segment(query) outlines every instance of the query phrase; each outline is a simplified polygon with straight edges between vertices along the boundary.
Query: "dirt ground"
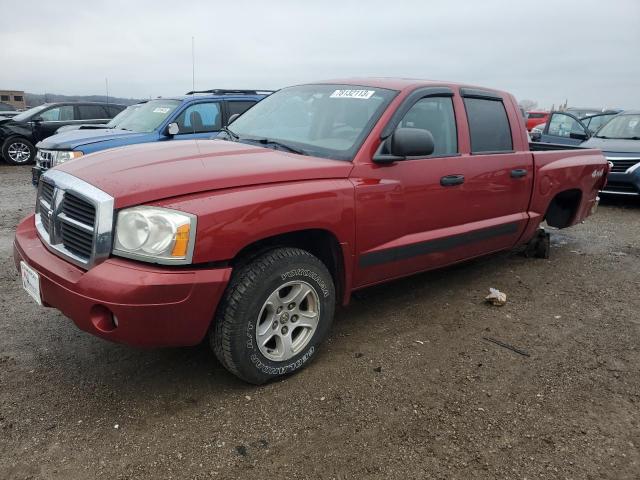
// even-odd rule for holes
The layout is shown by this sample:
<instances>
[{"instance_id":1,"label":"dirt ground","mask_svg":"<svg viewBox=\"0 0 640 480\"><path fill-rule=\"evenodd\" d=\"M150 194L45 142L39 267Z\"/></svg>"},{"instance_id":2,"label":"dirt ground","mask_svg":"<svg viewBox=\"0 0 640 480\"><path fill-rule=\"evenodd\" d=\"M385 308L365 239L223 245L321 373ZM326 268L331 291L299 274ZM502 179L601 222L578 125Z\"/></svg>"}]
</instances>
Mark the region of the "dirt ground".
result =
<instances>
[{"instance_id":1,"label":"dirt ground","mask_svg":"<svg viewBox=\"0 0 640 480\"><path fill-rule=\"evenodd\" d=\"M0 166L1 195L0 224L1 297L0 338L0 479L167 479L254 478L321 479L640 479L640 202L608 202L585 224L553 234L552 259L528 259L511 252L359 292L349 307L338 312L331 337L314 363L294 377L258 388L244 384L221 368L206 346L179 349L139 350L106 342L80 331L57 311L39 308L22 290L10 255L15 224L31 211L35 200L27 168ZM508 293L508 305L493 308L482 301L491 286ZM484 337L499 339L529 353L527 357L490 342Z\"/></svg>"}]
</instances>

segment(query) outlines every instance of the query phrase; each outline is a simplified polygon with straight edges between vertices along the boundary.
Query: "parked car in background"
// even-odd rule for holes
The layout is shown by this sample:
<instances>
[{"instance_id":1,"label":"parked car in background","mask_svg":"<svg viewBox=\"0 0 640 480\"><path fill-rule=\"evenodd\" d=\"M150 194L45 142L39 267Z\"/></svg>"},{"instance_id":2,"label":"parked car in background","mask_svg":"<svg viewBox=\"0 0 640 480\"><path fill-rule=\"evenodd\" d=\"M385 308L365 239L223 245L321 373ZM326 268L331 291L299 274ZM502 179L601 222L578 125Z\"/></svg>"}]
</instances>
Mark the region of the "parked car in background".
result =
<instances>
[{"instance_id":1,"label":"parked car in background","mask_svg":"<svg viewBox=\"0 0 640 480\"><path fill-rule=\"evenodd\" d=\"M30 163L35 159L36 151L36 143L54 134L60 126L77 123L106 123L124 109L125 105L120 105L95 102L65 102L61 103L49 103L34 107L21 113L10 119L0 120L0 140L2 156L6 162L15 165L22 165Z\"/></svg>"},{"instance_id":2,"label":"parked car in background","mask_svg":"<svg viewBox=\"0 0 640 480\"><path fill-rule=\"evenodd\" d=\"M106 124L88 123L64 125L57 130L55 134L73 130L88 130L103 129L114 128L122 121L136 110L147 101L146 100L141 102L128 106L114 117Z\"/></svg>"},{"instance_id":3,"label":"parked car in background","mask_svg":"<svg viewBox=\"0 0 640 480\"><path fill-rule=\"evenodd\" d=\"M577 118L582 118L595 115L602 113L606 111L604 108L573 107L569 107L562 111L564 111L571 114Z\"/></svg>"},{"instance_id":4,"label":"parked car in background","mask_svg":"<svg viewBox=\"0 0 640 480\"><path fill-rule=\"evenodd\" d=\"M580 145L584 147L601 149L605 156L613 165L605 188L602 193L617 195L631 195L636 196L640 195L640 111L626 111L613 117L588 140Z\"/></svg>"},{"instance_id":5,"label":"parked car in background","mask_svg":"<svg viewBox=\"0 0 640 480\"><path fill-rule=\"evenodd\" d=\"M531 137L534 142L548 143L566 145L578 145L590 137L589 129L574 115L565 111L550 112L548 122L545 123L541 132L539 131L532 132Z\"/></svg>"},{"instance_id":6,"label":"parked car in background","mask_svg":"<svg viewBox=\"0 0 640 480\"><path fill-rule=\"evenodd\" d=\"M583 123L590 133L590 134L594 134L597 130L605 124L612 118L616 116L621 111L615 111L613 112L602 113L581 118L581 122Z\"/></svg>"},{"instance_id":7,"label":"parked car in background","mask_svg":"<svg viewBox=\"0 0 640 480\"><path fill-rule=\"evenodd\" d=\"M530 111L526 113L526 127L528 131L531 131L535 126L546 122L549 115L549 111Z\"/></svg>"},{"instance_id":8,"label":"parked car in background","mask_svg":"<svg viewBox=\"0 0 640 480\"><path fill-rule=\"evenodd\" d=\"M532 137L536 134L540 135L543 132L546 125L546 123L542 123L537 125L530 130L530 133Z\"/></svg>"},{"instance_id":9,"label":"parked car in background","mask_svg":"<svg viewBox=\"0 0 640 480\"><path fill-rule=\"evenodd\" d=\"M32 181L35 186L41 174L52 167L87 154L111 148L142 143L200 138L209 138L227 125L230 117L244 112L272 92L261 90L227 90L217 89L198 92L190 92L185 96L155 99L135 106L107 128L102 129L84 129L62 132L46 139L37 144L38 152L36 166L32 168Z\"/></svg>"},{"instance_id":10,"label":"parked car in background","mask_svg":"<svg viewBox=\"0 0 640 480\"><path fill-rule=\"evenodd\" d=\"M530 144L514 97L506 92L449 83L392 79L356 79L295 86L278 91L243 114L213 140L152 143L102 151L45 172L39 183L35 212L17 225L13 255L27 293L39 304L59 309L83 330L112 341L141 346L194 346L207 338L221 364L244 381L259 384L297 372L315 359L331 325L336 304L347 304L354 290L526 244L530 254L548 258L549 236L538 228L543 220L552 227L565 228L585 220L595 209L610 166L599 151ZM213 126L212 109L191 109L199 116L177 113L184 100L171 100L142 106L140 123L155 125L153 112L190 133L195 123ZM225 102L217 125L224 125Z\"/></svg>"}]
</instances>

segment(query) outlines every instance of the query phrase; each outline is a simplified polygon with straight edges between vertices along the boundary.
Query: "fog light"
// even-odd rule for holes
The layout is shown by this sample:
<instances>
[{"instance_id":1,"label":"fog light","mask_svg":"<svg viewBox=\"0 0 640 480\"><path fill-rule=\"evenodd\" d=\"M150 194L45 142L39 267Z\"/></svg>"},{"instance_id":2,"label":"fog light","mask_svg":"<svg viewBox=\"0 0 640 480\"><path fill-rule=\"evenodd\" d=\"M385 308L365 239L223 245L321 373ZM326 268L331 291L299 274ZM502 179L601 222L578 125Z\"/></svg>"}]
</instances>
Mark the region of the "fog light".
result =
<instances>
[{"instance_id":1,"label":"fog light","mask_svg":"<svg viewBox=\"0 0 640 480\"><path fill-rule=\"evenodd\" d=\"M90 319L94 327L99 331L104 333L108 333L113 331L118 327L117 320L109 309L101 305L95 305L91 308L90 315Z\"/></svg>"}]
</instances>

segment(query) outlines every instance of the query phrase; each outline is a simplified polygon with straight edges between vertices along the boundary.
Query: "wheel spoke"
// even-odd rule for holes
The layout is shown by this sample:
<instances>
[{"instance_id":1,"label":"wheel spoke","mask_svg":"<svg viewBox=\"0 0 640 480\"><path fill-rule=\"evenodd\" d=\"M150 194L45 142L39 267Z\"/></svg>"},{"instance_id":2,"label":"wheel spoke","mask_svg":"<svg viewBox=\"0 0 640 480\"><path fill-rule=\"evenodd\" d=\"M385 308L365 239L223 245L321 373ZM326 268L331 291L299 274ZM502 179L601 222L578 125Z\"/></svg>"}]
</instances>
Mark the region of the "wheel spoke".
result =
<instances>
[{"instance_id":1,"label":"wheel spoke","mask_svg":"<svg viewBox=\"0 0 640 480\"><path fill-rule=\"evenodd\" d=\"M317 312L307 311L300 311L296 314L298 315L298 320L294 324L295 326L300 327L304 327L313 329L317 326L319 318L319 314Z\"/></svg>"},{"instance_id":2,"label":"wheel spoke","mask_svg":"<svg viewBox=\"0 0 640 480\"><path fill-rule=\"evenodd\" d=\"M279 343L282 349L282 355L283 359L289 358L293 352L293 348L290 330L287 334L279 336Z\"/></svg>"},{"instance_id":3,"label":"wheel spoke","mask_svg":"<svg viewBox=\"0 0 640 480\"><path fill-rule=\"evenodd\" d=\"M282 303L285 304L294 303L298 305L308 296L311 291L311 287L309 285L300 283L294 286L286 297L282 299Z\"/></svg>"}]
</instances>

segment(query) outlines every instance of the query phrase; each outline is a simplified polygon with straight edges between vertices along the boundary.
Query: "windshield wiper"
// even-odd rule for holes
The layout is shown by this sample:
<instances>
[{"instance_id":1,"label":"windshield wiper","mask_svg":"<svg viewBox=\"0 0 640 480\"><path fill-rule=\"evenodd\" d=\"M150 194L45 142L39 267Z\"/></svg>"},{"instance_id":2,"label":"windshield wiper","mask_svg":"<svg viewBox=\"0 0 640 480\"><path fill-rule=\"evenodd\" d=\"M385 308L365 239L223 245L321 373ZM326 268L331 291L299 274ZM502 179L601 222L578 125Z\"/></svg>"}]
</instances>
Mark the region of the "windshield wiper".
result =
<instances>
[{"instance_id":1,"label":"windshield wiper","mask_svg":"<svg viewBox=\"0 0 640 480\"><path fill-rule=\"evenodd\" d=\"M238 135L227 127L228 126L224 126L220 129L225 133L226 133L229 138L236 141L240 139L239 135Z\"/></svg>"},{"instance_id":2,"label":"windshield wiper","mask_svg":"<svg viewBox=\"0 0 640 480\"><path fill-rule=\"evenodd\" d=\"M284 143L266 138L261 138L253 140L264 145L272 145L276 147L282 148L292 153L303 155L308 155L305 151L291 146Z\"/></svg>"},{"instance_id":3,"label":"windshield wiper","mask_svg":"<svg viewBox=\"0 0 640 480\"><path fill-rule=\"evenodd\" d=\"M599 136L595 136L598 138L608 139L621 140L640 140L640 136L624 137L615 137Z\"/></svg>"}]
</instances>

